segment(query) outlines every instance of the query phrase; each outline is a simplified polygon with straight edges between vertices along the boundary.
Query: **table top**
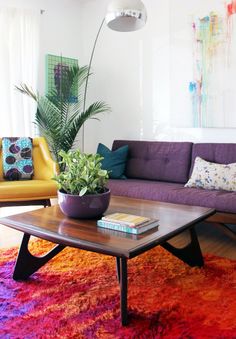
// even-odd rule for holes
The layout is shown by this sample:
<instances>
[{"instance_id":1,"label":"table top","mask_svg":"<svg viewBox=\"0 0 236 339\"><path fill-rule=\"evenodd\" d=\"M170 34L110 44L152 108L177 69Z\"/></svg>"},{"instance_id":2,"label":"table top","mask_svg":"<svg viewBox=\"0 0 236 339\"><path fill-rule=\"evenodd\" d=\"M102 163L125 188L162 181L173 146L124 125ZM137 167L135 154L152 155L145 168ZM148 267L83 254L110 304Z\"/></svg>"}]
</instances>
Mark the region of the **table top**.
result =
<instances>
[{"instance_id":1,"label":"table top","mask_svg":"<svg viewBox=\"0 0 236 339\"><path fill-rule=\"evenodd\" d=\"M95 219L87 220L67 218L61 211L58 205L52 206L14 215L8 217L0 218L0 224L2 224L37 237L51 241L56 243L115 256L131 258L155 246L164 242L195 224L203 220L214 213L214 209L201 207L167 203L123 197L116 197L112 196L109 207L105 214L120 212L146 216L159 219L159 227L148 231L138 235L97 227Z\"/></svg>"}]
</instances>

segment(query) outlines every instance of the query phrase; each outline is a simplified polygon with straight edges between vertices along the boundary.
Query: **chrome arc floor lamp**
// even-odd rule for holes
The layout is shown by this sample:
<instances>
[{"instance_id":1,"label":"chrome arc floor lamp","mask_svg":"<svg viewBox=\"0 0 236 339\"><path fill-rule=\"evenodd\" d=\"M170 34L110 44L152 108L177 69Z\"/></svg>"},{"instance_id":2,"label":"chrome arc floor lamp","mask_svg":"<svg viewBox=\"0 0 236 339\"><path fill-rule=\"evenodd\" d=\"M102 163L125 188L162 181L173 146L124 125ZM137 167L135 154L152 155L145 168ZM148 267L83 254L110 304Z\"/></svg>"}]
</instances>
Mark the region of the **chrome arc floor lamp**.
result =
<instances>
[{"instance_id":1,"label":"chrome arc floor lamp","mask_svg":"<svg viewBox=\"0 0 236 339\"><path fill-rule=\"evenodd\" d=\"M88 83L88 79L90 72L94 54L97 42L102 28L105 22L108 27L113 30L121 32L129 32L138 30L145 26L147 18L147 14L146 9L144 5L141 0L112 0L108 5L106 14L102 21L95 38L89 62L87 76L85 84L84 97L83 107L83 111L85 111L87 94ZM82 150L84 153L84 123L82 129Z\"/></svg>"}]
</instances>

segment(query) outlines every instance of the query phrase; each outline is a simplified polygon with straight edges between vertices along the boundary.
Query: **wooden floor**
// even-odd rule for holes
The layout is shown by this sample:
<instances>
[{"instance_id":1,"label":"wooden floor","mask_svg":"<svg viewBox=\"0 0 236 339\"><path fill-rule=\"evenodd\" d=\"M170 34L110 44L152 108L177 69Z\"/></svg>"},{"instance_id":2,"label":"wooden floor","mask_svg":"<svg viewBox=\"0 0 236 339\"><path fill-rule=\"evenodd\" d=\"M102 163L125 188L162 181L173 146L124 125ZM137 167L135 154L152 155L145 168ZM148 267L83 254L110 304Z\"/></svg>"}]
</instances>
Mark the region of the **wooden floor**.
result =
<instances>
[{"instance_id":1,"label":"wooden floor","mask_svg":"<svg viewBox=\"0 0 236 339\"><path fill-rule=\"evenodd\" d=\"M216 227L212 224L200 223L196 228L199 239L200 245L203 253L208 253L215 254L219 256L227 257L232 259L236 259L236 240L224 234L224 232ZM0 225L0 248L7 248L11 246L19 246L22 238L22 233L9 228L2 225ZM40 207L30 207L26 207L2 208L0 210L0 217L14 214L23 212L31 209L32 210L36 208L42 208ZM189 232L185 232L180 235L172 239L171 243L177 247L181 247L187 244L189 238L188 233ZM56 203L56 199L52 203Z\"/></svg>"},{"instance_id":2,"label":"wooden floor","mask_svg":"<svg viewBox=\"0 0 236 339\"><path fill-rule=\"evenodd\" d=\"M214 224L208 223L201 223L196 226L196 230L198 235L199 242L203 253L208 253L216 255L233 259L236 259L236 237L232 238L225 234L223 230L218 228ZM181 247L187 244L189 239L189 235L188 232L185 232L180 235L172 239L171 243L177 247ZM231 227L236 231L236 225Z\"/></svg>"}]
</instances>

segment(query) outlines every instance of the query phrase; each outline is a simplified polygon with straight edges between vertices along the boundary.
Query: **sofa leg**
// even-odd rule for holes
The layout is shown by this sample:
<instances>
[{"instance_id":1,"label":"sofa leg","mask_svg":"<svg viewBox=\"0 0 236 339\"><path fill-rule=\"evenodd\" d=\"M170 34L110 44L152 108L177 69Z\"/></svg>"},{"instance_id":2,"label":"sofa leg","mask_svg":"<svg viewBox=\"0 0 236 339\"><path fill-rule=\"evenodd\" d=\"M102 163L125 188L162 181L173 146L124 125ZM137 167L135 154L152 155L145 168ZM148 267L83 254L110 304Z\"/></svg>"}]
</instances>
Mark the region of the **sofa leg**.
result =
<instances>
[{"instance_id":1,"label":"sofa leg","mask_svg":"<svg viewBox=\"0 0 236 339\"><path fill-rule=\"evenodd\" d=\"M196 232L194 228L194 227L189 230L190 232L191 239L190 243L186 246L182 248L177 248L167 242L161 244L162 247L177 257L184 262L193 267L195 266L202 267L204 264L204 262L201 250Z\"/></svg>"}]
</instances>

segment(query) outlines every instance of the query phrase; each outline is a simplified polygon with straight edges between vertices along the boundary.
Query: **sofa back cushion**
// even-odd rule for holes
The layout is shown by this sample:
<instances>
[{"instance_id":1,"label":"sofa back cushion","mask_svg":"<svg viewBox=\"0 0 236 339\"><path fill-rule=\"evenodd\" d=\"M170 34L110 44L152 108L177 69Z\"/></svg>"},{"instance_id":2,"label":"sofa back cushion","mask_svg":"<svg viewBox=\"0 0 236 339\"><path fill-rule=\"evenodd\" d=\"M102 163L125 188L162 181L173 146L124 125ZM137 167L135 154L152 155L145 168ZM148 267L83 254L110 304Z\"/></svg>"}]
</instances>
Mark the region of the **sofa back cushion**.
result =
<instances>
[{"instance_id":1,"label":"sofa back cushion","mask_svg":"<svg viewBox=\"0 0 236 339\"><path fill-rule=\"evenodd\" d=\"M192 142L172 142L150 141L138 141L116 140L113 142L112 151L124 145L128 145L129 149L125 173L128 178L135 178L153 180L181 183L187 183L191 162L192 146Z\"/></svg>"},{"instance_id":2,"label":"sofa back cushion","mask_svg":"<svg viewBox=\"0 0 236 339\"><path fill-rule=\"evenodd\" d=\"M236 143L197 143L193 145L192 152L192 158L190 174L191 175L195 160L196 157L199 157L209 162L211 162L221 164L225 164L236 163Z\"/></svg>"}]
</instances>

